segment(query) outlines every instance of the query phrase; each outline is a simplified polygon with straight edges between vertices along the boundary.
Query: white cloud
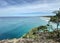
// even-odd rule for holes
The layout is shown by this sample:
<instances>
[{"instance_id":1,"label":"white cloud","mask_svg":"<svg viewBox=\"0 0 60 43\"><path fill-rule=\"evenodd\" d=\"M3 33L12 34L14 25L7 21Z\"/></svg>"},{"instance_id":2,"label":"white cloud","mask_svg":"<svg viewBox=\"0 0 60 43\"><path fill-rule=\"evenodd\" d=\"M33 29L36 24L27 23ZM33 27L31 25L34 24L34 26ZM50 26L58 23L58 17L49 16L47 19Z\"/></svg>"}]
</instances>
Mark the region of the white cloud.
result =
<instances>
[{"instance_id":1,"label":"white cloud","mask_svg":"<svg viewBox=\"0 0 60 43\"><path fill-rule=\"evenodd\" d=\"M22 6L13 6L5 8L0 9L0 15L3 16L3 15L6 16L13 16L11 15L15 16L13 15L19 15L19 17L22 13L24 16L24 13L30 13L33 15L35 14L32 14L34 12L43 12L44 14L44 12L48 13L49 12L50 13L55 10L56 10L60 7L60 3L58 2L54 3L49 3L43 4L37 3L39 4L33 4ZM41 14L42 13L40 13L40 14ZM25 14L25 15L26 15L27 14Z\"/></svg>"}]
</instances>

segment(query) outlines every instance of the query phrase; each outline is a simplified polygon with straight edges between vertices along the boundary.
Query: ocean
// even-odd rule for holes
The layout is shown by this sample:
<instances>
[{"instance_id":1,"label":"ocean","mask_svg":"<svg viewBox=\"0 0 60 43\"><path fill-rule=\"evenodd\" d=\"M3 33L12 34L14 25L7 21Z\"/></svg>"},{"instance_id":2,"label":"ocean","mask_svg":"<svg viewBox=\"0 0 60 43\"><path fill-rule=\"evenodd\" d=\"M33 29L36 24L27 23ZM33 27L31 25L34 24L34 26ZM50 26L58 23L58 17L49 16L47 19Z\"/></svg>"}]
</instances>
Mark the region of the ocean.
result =
<instances>
[{"instance_id":1,"label":"ocean","mask_svg":"<svg viewBox=\"0 0 60 43\"><path fill-rule=\"evenodd\" d=\"M28 33L31 29L42 25L46 25L47 23L47 22L41 19L39 18L41 17L0 17L0 40L5 39L6 39L19 38L23 36L24 34Z\"/></svg>"}]
</instances>

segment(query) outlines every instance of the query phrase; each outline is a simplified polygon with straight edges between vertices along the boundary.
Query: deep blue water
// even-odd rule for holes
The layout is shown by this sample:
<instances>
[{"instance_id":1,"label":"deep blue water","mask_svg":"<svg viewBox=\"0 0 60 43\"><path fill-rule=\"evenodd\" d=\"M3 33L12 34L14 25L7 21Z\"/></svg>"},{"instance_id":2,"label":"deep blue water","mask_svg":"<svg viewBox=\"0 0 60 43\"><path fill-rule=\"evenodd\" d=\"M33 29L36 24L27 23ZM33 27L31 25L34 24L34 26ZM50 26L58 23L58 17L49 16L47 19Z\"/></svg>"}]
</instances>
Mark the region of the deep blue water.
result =
<instances>
[{"instance_id":1,"label":"deep blue water","mask_svg":"<svg viewBox=\"0 0 60 43\"><path fill-rule=\"evenodd\" d=\"M18 38L22 36L26 33L30 31L32 28L36 27L47 24L47 22L41 19L39 18L41 17L0 17L0 40L5 39Z\"/></svg>"}]
</instances>

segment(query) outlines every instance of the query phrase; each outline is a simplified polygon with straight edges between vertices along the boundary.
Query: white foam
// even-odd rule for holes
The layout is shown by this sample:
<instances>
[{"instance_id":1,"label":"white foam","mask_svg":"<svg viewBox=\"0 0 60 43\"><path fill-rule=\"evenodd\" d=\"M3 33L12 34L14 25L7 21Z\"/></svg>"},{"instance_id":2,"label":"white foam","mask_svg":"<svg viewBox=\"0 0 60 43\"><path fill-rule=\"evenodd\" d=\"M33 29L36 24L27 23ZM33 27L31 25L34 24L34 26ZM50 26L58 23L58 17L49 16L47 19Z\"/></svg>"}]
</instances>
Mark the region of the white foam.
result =
<instances>
[{"instance_id":1,"label":"white foam","mask_svg":"<svg viewBox=\"0 0 60 43\"><path fill-rule=\"evenodd\" d=\"M50 17L40 17L40 19L41 19L48 22L50 19Z\"/></svg>"}]
</instances>

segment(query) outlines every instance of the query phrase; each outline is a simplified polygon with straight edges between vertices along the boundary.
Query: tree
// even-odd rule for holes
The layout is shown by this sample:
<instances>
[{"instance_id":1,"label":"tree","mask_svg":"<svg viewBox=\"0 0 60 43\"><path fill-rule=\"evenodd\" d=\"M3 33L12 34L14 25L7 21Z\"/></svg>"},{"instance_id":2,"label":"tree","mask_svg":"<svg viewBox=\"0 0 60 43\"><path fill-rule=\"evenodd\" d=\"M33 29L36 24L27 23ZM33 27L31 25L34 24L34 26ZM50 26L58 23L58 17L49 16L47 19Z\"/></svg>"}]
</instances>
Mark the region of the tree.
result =
<instances>
[{"instance_id":1,"label":"tree","mask_svg":"<svg viewBox=\"0 0 60 43\"><path fill-rule=\"evenodd\" d=\"M59 31L58 25L59 27L60 17L60 8L59 10L52 12L56 14L56 15L51 17L50 21L55 22L53 23L57 23L57 34L58 32L57 36L59 39L59 33L58 29Z\"/></svg>"}]
</instances>

